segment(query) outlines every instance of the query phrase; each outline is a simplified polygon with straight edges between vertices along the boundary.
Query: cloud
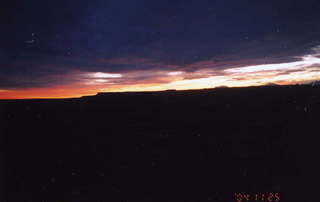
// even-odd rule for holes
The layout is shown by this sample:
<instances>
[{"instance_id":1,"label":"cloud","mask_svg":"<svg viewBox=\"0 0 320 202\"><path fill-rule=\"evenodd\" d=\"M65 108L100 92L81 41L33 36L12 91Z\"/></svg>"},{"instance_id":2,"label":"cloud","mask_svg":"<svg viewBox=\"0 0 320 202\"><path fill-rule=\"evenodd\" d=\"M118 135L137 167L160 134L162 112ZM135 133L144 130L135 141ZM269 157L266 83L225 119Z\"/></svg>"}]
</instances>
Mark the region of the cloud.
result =
<instances>
[{"instance_id":1,"label":"cloud","mask_svg":"<svg viewBox=\"0 0 320 202\"><path fill-rule=\"evenodd\" d=\"M257 41L253 40L247 44L241 43L230 45L233 49L219 53L213 52L205 53L204 56L197 54L199 50L190 50L190 53L201 56L183 61L186 51L182 53L183 57L177 56L178 53L173 53L169 58L170 49L168 52L158 56L147 54L143 57L134 55L128 56L102 57L98 55L94 57L77 55L67 56L29 53L19 57L12 62L9 57L1 61L0 64L3 67L0 72L0 89L9 89L44 88L63 85L76 84L77 86L86 85L97 85L101 86L114 85L130 85L146 83L157 83L161 84L166 83L175 82L179 80L192 80L218 76L230 76L239 81L244 80L238 76L246 73L248 79L253 79L252 72L263 71L266 76L269 71L275 74L282 75L303 69L316 68L320 62L319 53L320 46L316 45L308 49L298 50L297 49L280 51L276 47L275 43L270 43L274 40L272 37ZM180 72L176 75L172 72ZM273 44L265 46L266 43ZM318 71L313 70L314 74ZM297 53L305 53L300 55ZM170 58L178 58L173 60Z\"/></svg>"},{"instance_id":2,"label":"cloud","mask_svg":"<svg viewBox=\"0 0 320 202\"><path fill-rule=\"evenodd\" d=\"M316 46L312 48L312 51L316 54L320 54L320 45L318 46Z\"/></svg>"}]
</instances>

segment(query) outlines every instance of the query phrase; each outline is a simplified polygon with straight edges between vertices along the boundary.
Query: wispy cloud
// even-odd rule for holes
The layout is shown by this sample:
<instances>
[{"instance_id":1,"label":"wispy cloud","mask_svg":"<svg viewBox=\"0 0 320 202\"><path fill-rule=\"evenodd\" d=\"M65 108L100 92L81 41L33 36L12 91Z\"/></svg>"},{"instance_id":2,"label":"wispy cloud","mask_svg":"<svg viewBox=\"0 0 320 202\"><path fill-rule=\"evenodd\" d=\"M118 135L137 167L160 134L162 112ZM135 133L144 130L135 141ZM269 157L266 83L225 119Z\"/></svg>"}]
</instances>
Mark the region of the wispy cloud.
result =
<instances>
[{"instance_id":1,"label":"wispy cloud","mask_svg":"<svg viewBox=\"0 0 320 202\"><path fill-rule=\"evenodd\" d=\"M310 54L294 57L292 61L264 64L255 59L230 61L217 59L217 58L200 61L186 65L175 65L162 63L151 59L130 57L95 60L94 64L99 63L101 67L91 69L72 65L72 68L64 68L51 70L51 65L43 65L39 64L40 69L26 75L21 73L12 77L9 73L0 75L0 98L21 97L66 97L93 94L100 91L145 91L152 90L185 89L210 88L223 85L226 86L238 86L261 85L269 83L287 84L304 82L320 79L320 48L317 46L310 49ZM113 67L111 72L102 65L125 65L127 68L121 68L117 72L117 68ZM137 66L136 68L128 68L130 65Z\"/></svg>"}]
</instances>

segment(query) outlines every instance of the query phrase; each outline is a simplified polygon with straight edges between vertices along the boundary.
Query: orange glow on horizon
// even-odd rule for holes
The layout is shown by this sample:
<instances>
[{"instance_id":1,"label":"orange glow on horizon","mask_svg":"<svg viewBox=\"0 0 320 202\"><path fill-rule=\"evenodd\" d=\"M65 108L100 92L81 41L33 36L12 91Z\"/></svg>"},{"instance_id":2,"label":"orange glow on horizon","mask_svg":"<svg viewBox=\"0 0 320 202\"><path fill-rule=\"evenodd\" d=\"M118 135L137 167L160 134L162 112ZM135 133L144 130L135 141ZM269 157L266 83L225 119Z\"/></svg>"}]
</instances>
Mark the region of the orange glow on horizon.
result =
<instances>
[{"instance_id":1,"label":"orange glow on horizon","mask_svg":"<svg viewBox=\"0 0 320 202\"><path fill-rule=\"evenodd\" d=\"M139 91L159 91L171 89L180 90L212 88L220 86L238 87L255 86L264 85L270 83L275 83L281 85L295 84L305 80L298 79L300 75L296 75L297 79L290 81L285 81L282 79L286 79L286 75L277 77L279 79L271 78L264 78L249 80L234 81L227 77L222 76L197 79L185 80L174 81L169 83L162 84L156 83L145 83L129 85L116 85L103 88L95 86L91 86L86 88L75 88L72 86L66 87L44 88L36 88L21 90L10 90L0 91L0 99L24 99L69 98L74 98L91 95L95 95L99 92L116 92ZM316 78L320 80L320 76Z\"/></svg>"},{"instance_id":2,"label":"orange glow on horizon","mask_svg":"<svg viewBox=\"0 0 320 202\"><path fill-rule=\"evenodd\" d=\"M180 71L156 71L146 70L134 71L120 74L99 72L84 73L78 72L73 75L78 80L67 85L60 85L52 87L42 88L14 89L0 89L0 99L20 99L53 98L64 98L79 97L87 95L94 95L99 92L113 92L136 91L158 91L172 89L181 90L194 89L213 88L219 86L239 87L252 86L257 86L272 83L283 85L310 82L316 80L320 80L320 58L316 57L319 55L309 55L301 57L301 61L288 63L272 64L249 66L225 69L226 70L216 70L213 68L204 68L191 73Z\"/></svg>"}]
</instances>

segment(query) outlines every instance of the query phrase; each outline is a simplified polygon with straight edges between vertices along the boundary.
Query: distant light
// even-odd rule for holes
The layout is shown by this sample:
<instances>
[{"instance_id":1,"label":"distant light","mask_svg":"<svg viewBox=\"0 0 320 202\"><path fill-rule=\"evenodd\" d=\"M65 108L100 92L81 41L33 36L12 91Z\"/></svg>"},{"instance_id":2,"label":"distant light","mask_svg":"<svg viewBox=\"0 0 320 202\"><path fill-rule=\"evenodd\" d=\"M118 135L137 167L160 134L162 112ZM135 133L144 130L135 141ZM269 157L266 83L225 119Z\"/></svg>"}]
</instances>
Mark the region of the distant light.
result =
<instances>
[{"instance_id":1,"label":"distant light","mask_svg":"<svg viewBox=\"0 0 320 202\"><path fill-rule=\"evenodd\" d=\"M103 79L97 79L93 81L100 83L104 83L109 82L109 80Z\"/></svg>"},{"instance_id":2,"label":"distant light","mask_svg":"<svg viewBox=\"0 0 320 202\"><path fill-rule=\"evenodd\" d=\"M107 73L99 72L97 72L90 75L94 78L98 78L102 79L107 78L121 78L122 76L121 74Z\"/></svg>"},{"instance_id":3,"label":"distant light","mask_svg":"<svg viewBox=\"0 0 320 202\"><path fill-rule=\"evenodd\" d=\"M270 64L256 65L244 67L228 69L224 70L227 72L236 73L246 73L262 71L279 70L281 70L288 69L286 70L299 68L303 67L308 66L315 64L320 64L320 58L310 55L305 55L307 56L303 56L301 61L292 62L286 63L274 64Z\"/></svg>"},{"instance_id":4,"label":"distant light","mask_svg":"<svg viewBox=\"0 0 320 202\"><path fill-rule=\"evenodd\" d=\"M176 72L171 72L167 73L167 75L171 76L175 76L180 75L184 72L178 71L174 71Z\"/></svg>"},{"instance_id":5,"label":"distant light","mask_svg":"<svg viewBox=\"0 0 320 202\"><path fill-rule=\"evenodd\" d=\"M286 69L295 67L297 65L290 63L284 63L282 64L272 64L258 65L250 66L239 68L228 69L224 71L230 72L239 73L247 73L260 71L273 70Z\"/></svg>"}]
</instances>

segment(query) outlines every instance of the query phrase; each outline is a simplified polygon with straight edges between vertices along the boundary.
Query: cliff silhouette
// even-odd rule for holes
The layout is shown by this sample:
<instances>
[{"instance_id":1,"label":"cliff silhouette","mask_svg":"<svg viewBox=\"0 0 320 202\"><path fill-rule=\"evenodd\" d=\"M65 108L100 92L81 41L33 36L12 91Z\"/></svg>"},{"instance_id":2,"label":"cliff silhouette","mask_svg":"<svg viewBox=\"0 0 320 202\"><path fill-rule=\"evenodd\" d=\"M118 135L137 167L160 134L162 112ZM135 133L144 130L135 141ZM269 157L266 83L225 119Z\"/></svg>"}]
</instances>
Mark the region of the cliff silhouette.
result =
<instances>
[{"instance_id":1,"label":"cliff silhouette","mask_svg":"<svg viewBox=\"0 0 320 202\"><path fill-rule=\"evenodd\" d=\"M284 197L283 201L298 201L310 192L315 193L319 167L314 162L314 156L319 152L318 145L319 140L320 90L318 86L306 85L296 86L273 86L238 88L226 88L195 90L150 92L105 93L73 99L37 100L0 100L1 146L3 157L6 194L9 201L22 201L26 199L75 200L114 200L169 201L174 199L188 201L233 201L234 194L239 192L260 193L278 192Z\"/></svg>"}]
</instances>

